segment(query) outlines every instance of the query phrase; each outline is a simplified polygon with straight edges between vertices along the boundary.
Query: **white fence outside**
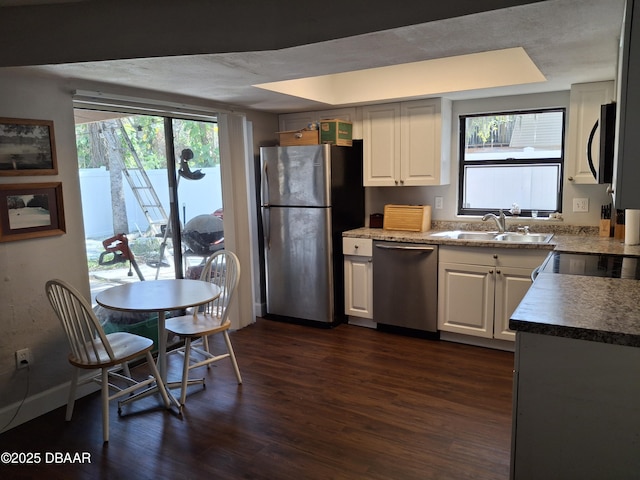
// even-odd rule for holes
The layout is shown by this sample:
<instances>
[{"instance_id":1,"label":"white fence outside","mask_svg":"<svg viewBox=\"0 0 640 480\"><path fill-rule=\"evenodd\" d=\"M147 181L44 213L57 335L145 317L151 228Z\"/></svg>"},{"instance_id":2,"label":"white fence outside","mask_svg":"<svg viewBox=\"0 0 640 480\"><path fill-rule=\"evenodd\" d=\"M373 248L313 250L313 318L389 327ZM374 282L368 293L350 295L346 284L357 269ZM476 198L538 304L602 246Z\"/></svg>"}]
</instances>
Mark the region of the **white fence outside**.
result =
<instances>
[{"instance_id":1,"label":"white fence outside","mask_svg":"<svg viewBox=\"0 0 640 480\"><path fill-rule=\"evenodd\" d=\"M85 237L91 239L104 239L121 232L113 232L112 212L110 186L110 175L105 167L89 169L80 169L80 180ZM220 167L202 168L206 176L202 179L197 181L181 178L178 187L178 202L181 221L188 221L197 215L213 213L217 208L222 208L222 197L220 171ZM123 179L125 194L125 201L129 225L129 233L144 232L148 229L148 222L128 183ZM169 214L169 199L167 174L166 170L147 170L147 174L168 216Z\"/></svg>"}]
</instances>

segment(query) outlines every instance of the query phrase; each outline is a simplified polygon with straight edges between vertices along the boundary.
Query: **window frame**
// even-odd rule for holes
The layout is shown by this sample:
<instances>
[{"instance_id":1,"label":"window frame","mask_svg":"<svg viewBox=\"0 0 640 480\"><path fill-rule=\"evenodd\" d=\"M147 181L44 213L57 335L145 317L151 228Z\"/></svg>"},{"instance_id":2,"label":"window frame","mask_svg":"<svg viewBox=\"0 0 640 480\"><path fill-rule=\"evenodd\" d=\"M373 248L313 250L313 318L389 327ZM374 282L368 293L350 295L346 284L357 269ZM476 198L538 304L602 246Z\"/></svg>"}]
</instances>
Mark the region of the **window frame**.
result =
<instances>
[{"instance_id":1,"label":"window frame","mask_svg":"<svg viewBox=\"0 0 640 480\"><path fill-rule=\"evenodd\" d=\"M491 112L459 114L459 151L458 192L457 215L464 216L479 216L489 213L498 214L501 208L488 209L470 208L464 208L465 167L471 165L494 166L541 165L559 165L559 170L556 201L557 209L553 210L538 210L538 217L546 217L555 212L562 213L563 186L565 155L567 111L566 107L550 107ZM520 115L542 113L562 112L561 150L559 158L512 159L475 160L471 161L465 160L466 138L466 119L476 117L488 117L506 115ZM519 217L532 217L532 209L522 209ZM506 211L511 206L501 209Z\"/></svg>"}]
</instances>

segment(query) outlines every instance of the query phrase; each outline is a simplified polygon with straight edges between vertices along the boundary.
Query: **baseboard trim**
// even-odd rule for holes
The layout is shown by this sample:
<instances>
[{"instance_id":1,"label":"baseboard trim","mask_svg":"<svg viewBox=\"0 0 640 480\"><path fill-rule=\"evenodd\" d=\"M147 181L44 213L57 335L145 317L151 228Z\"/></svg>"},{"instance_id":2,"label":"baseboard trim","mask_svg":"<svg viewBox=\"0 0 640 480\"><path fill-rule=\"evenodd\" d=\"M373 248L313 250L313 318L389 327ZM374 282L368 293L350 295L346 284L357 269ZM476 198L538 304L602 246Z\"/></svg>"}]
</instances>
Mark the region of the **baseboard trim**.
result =
<instances>
[{"instance_id":1,"label":"baseboard trim","mask_svg":"<svg viewBox=\"0 0 640 480\"><path fill-rule=\"evenodd\" d=\"M513 352L515 351L515 342L497 339L488 339L486 338L441 331L440 334L440 340L488 348Z\"/></svg>"},{"instance_id":2,"label":"baseboard trim","mask_svg":"<svg viewBox=\"0 0 640 480\"><path fill-rule=\"evenodd\" d=\"M0 409L0 434L13 428L54 410L62 406L66 406L70 383L69 381L28 397L23 402L19 401ZM81 398L94 392L101 388L94 381L78 386L76 399ZM91 378L94 374L80 377L79 383L86 379Z\"/></svg>"}]
</instances>

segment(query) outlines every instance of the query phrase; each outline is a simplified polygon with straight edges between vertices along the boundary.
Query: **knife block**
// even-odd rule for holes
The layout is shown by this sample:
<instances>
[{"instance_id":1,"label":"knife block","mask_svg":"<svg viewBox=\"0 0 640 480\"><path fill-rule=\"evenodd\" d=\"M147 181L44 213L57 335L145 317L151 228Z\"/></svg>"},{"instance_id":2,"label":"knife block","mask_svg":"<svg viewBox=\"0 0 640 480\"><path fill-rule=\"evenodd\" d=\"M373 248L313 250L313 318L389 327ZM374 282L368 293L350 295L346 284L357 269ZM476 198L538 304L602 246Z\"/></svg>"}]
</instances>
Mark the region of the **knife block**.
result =
<instances>
[{"instance_id":1,"label":"knife block","mask_svg":"<svg viewBox=\"0 0 640 480\"><path fill-rule=\"evenodd\" d=\"M599 225L599 236L602 237L610 237L614 236L614 227L613 223L611 219L601 219Z\"/></svg>"}]
</instances>

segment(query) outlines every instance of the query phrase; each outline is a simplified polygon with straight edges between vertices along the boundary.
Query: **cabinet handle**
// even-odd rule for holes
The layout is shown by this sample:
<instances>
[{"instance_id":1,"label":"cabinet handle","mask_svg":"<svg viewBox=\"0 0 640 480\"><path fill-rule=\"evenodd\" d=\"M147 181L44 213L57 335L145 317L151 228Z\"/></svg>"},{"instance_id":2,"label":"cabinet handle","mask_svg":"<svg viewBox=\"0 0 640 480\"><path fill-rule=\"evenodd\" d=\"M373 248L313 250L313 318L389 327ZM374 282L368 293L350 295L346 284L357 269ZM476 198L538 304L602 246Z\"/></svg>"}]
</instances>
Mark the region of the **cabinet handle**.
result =
<instances>
[{"instance_id":1,"label":"cabinet handle","mask_svg":"<svg viewBox=\"0 0 640 480\"><path fill-rule=\"evenodd\" d=\"M568 181L572 181L570 182L574 181L574 178L571 176L569 176L568 179Z\"/></svg>"},{"instance_id":2,"label":"cabinet handle","mask_svg":"<svg viewBox=\"0 0 640 480\"><path fill-rule=\"evenodd\" d=\"M498 254L494 254L493 257L495 259L499 258L498 257Z\"/></svg>"},{"instance_id":3,"label":"cabinet handle","mask_svg":"<svg viewBox=\"0 0 640 480\"><path fill-rule=\"evenodd\" d=\"M494 270L489 270L489 273L492 274L494 273Z\"/></svg>"},{"instance_id":4,"label":"cabinet handle","mask_svg":"<svg viewBox=\"0 0 640 480\"><path fill-rule=\"evenodd\" d=\"M402 185L404 184L404 180L401 179L400 182L401 186Z\"/></svg>"},{"instance_id":5,"label":"cabinet handle","mask_svg":"<svg viewBox=\"0 0 640 480\"><path fill-rule=\"evenodd\" d=\"M501 274L501 271L500 270L496 270L497 275L498 274Z\"/></svg>"},{"instance_id":6,"label":"cabinet handle","mask_svg":"<svg viewBox=\"0 0 640 480\"><path fill-rule=\"evenodd\" d=\"M384 244L375 244L375 248L394 250L408 250L429 251L433 251L436 249L433 247L411 246L396 246Z\"/></svg>"}]
</instances>

